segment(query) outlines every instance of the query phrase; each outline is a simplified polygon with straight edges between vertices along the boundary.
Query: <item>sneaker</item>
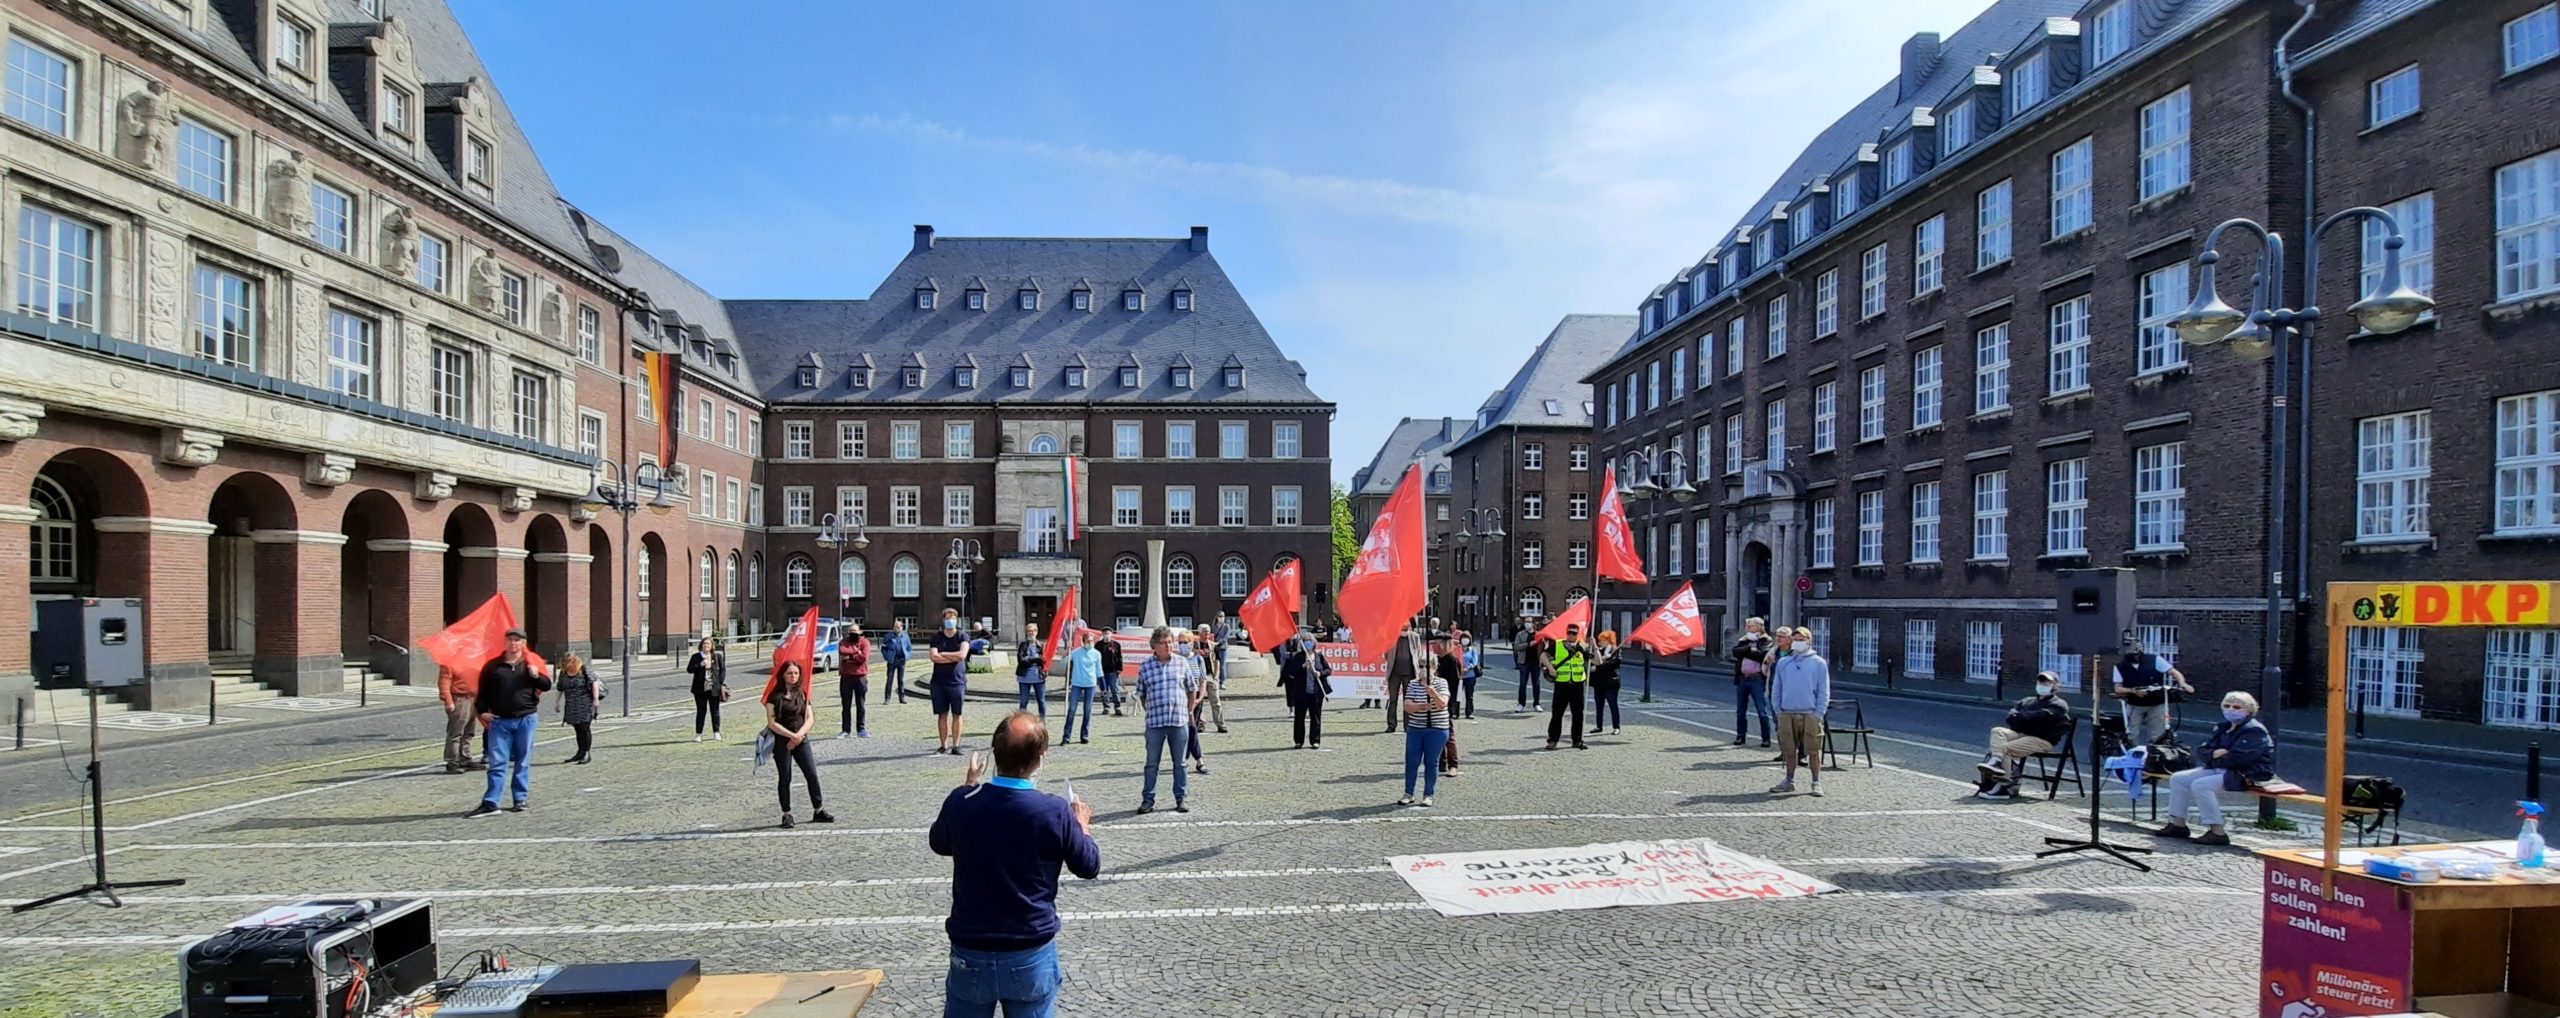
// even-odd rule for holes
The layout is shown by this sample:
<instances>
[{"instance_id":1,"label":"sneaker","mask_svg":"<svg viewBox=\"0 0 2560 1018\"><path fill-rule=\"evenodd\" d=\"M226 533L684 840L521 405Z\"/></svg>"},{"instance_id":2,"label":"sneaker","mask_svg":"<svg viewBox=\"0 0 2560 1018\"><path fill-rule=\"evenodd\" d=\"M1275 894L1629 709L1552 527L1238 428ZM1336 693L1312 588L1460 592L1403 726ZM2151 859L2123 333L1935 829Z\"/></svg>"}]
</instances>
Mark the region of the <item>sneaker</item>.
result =
<instances>
[{"instance_id":1,"label":"sneaker","mask_svg":"<svg viewBox=\"0 0 2560 1018\"><path fill-rule=\"evenodd\" d=\"M698 743L705 741L705 737L701 734L697 733L694 737L692 741Z\"/></svg>"},{"instance_id":2,"label":"sneaker","mask_svg":"<svg viewBox=\"0 0 2560 1018\"><path fill-rule=\"evenodd\" d=\"M1623 734L1622 728L1617 728L1613 727L1610 731L1610 734L1615 735Z\"/></svg>"},{"instance_id":3,"label":"sneaker","mask_svg":"<svg viewBox=\"0 0 2560 1018\"><path fill-rule=\"evenodd\" d=\"M831 814L821 809L814 811L810 822L820 824L830 824L835 821Z\"/></svg>"},{"instance_id":4,"label":"sneaker","mask_svg":"<svg viewBox=\"0 0 2560 1018\"><path fill-rule=\"evenodd\" d=\"M946 747L938 746L929 751L929 755L934 755L938 756L943 755Z\"/></svg>"},{"instance_id":5,"label":"sneaker","mask_svg":"<svg viewBox=\"0 0 2560 1018\"><path fill-rule=\"evenodd\" d=\"M720 732L715 732L712 737L714 741L724 741L724 737Z\"/></svg>"},{"instance_id":6,"label":"sneaker","mask_svg":"<svg viewBox=\"0 0 2560 1018\"><path fill-rule=\"evenodd\" d=\"M2226 846L2231 844L2231 840L2225 832L2209 831L2195 837L2194 843L2201 845L2216 846Z\"/></svg>"},{"instance_id":7,"label":"sneaker","mask_svg":"<svg viewBox=\"0 0 2560 1018\"><path fill-rule=\"evenodd\" d=\"M1216 728L1217 733L1223 734L1227 734L1230 730L1226 727L1221 725Z\"/></svg>"},{"instance_id":8,"label":"sneaker","mask_svg":"<svg viewBox=\"0 0 2560 1018\"><path fill-rule=\"evenodd\" d=\"M1310 743L1309 748L1318 752L1330 752L1331 750L1320 745L1321 744Z\"/></svg>"},{"instance_id":9,"label":"sneaker","mask_svg":"<svg viewBox=\"0 0 2560 1018\"><path fill-rule=\"evenodd\" d=\"M789 813L783 813L779 827L785 829L789 829L796 826L793 816Z\"/></svg>"},{"instance_id":10,"label":"sneaker","mask_svg":"<svg viewBox=\"0 0 2560 1018\"><path fill-rule=\"evenodd\" d=\"M2007 776L2006 771L1995 763L1988 761L1977 764L1977 770L1985 781L1996 782L2004 782Z\"/></svg>"},{"instance_id":11,"label":"sneaker","mask_svg":"<svg viewBox=\"0 0 2560 1018\"><path fill-rule=\"evenodd\" d=\"M1453 767L1443 772L1443 776L1448 777L1454 777L1459 776L1461 770Z\"/></svg>"},{"instance_id":12,"label":"sneaker","mask_svg":"<svg viewBox=\"0 0 2560 1018\"><path fill-rule=\"evenodd\" d=\"M447 764L444 768L444 773L449 774L456 774L465 772L467 768L457 764Z\"/></svg>"},{"instance_id":13,"label":"sneaker","mask_svg":"<svg viewBox=\"0 0 2560 1018\"><path fill-rule=\"evenodd\" d=\"M1818 779L1811 781L1808 789L1811 796L1818 797L1823 797L1825 793Z\"/></svg>"},{"instance_id":14,"label":"sneaker","mask_svg":"<svg viewBox=\"0 0 2560 1018\"><path fill-rule=\"evenodd\" d=\"M1556 751L1559 747L1556 742L1550 741L1543 747L1547 751Z\"/></svg>"},{"instance_id":15,"label":"sneaker","mask_svg":"<svg viewBox=\"0 0 2560 1018\"><path fill-rule=\"evenodd\" d=\"M1142 802L1139 807L1135 810L1135 813L1141 815L1152 813L1156 808L1152 801Z\"/></svg>"},{"instance_id":16,"label":"sneaker","mask_svg":"<svg viewBox=\"0 0 2560 1018\"><path fill-rule=\"evenodd\" d=\"M1395 804L1401 806L1409 806L1413 804L1415 800L1411 795L1405 795L1396 800Z\"/></svg>"},{"instance_id":17,"label":"sneaker","mask_svg":"<svg viewBox=\"0 0 2560 1018\"><path fill-rule=\"evenodd\" d=\"M855 733L855 738L867 739L869 736L867 730L860 730Z\"/></svg>"},{"instance_id":18,"label":"sneaker","mask_svg":"<svg viewBox=\"0 0 2560 1018\"><path fill-rule=\"evenodd\" d=\"M1573 748L1580 750L1586 750L1591 747L1582 742L1578 741L1573 744Z\"/></svg>"},{"instance_id":19,"label":"sneaker","mask_svg":"<svg viewBox=\"0 0 2560 1018\"><path fill-rule=\"evenodd\" d=\"M1746 738L1738 736L1732 743L1733 746L1744 746L1746 743Z\"/></svg>"},{"instance_id":20,"label":"sneaker","mask_svg":"<svg viewBox=\"0 0 2560 1018\"><path fill-rule=\"evenodd\" d=\"M476 818L491 815L499 811L495 803L484 801L466 814L466 818Z\"/></svg>"},{"instance_id":21,"label":"sneaker","mask_svg":"<svg viewBox=\"0 0 2560 1018\"><path fill-rule=\"evenodd\" d=\"M516 812L520 813L526 811L529 807L529 800L517 800L506 809L510 812Z\"/></svg>"},{"instance_id":22,"label":"sneaker","mask_svg":"<svg viewBox=\"0 0 2560 1018\"><path fill-rule=\"evenodd\" d=\"M1084 737L1077 740L1078 744L1089 744L1089 737Z\"/></svg>"},{"instance_id":23,"label":"sneaker","mask_svg":"<svg viewBox=\"0 0 2560 1018\"><path fill-rule=\"evenodd\" d=\"M838 740L844 740L852 737L851 733L840 731L838 735L833 738Z\"/></svg>"},{"instance_id":24,"label":"sneaker","mask_svg":"<svg viewBox=\"0 0 2560 1018\"><path fill-rule=\"evenodd\" d=\"M1419 801L1418 806L1426 809L1433 808L1434 804L1433 797L1426 795Z\"/></svg>"},{"instance_id":25,"label":"sneaker","mask_svg":"<svg viewBox=\"0 0 2560 1018\"><path fill-rule=\"evenodd\" d=\"M2005 785L1995 785L1977 792L1977 798L1993 801L2008 800L2015 797L2014 791Z\"/></svg>"},{"instance_id":26,"label":"sneaker","mask_svg":"<svg viewBox=\"0 0 2560 1018\"><path fill-rule=\"evenodd\" d=\"M1205 767L1205 764L1195 764L1193 770L1194 775L1206 775L1209 773Z\"/></svg>"},{"instance_id":27,"label":"sneaker","mask_svg":"<svg viewBox=\"0 0 2560 1018\"><path fill-rule=\"evenodd\" d=\"M1773 748L1773 744L1771 740L1767 738L1764 738L1759 742L1760 748L1766 749Z\"/></svg>"},{"instance_id":28,"label":"sneaker","mask_svg":"<svg viewBox=\"0 0 2560 1018\"><path fill-rule=\"evenodd\" d=\"M1768 789L1770 794L1785 794L1795 792L1795 785L1791 779L1785 779Z\"/></svg>"},{"instance_id":29,"label":"sneaker","mask_svg":"<svg viewBox=\"0 0 2560 1018\"><path fill-rule=\"evenodd\" d=\"M1184 801L1178 798L1171 811L1178 813L1186 813L1190 812Z\"/></svg>"}]
</instances>

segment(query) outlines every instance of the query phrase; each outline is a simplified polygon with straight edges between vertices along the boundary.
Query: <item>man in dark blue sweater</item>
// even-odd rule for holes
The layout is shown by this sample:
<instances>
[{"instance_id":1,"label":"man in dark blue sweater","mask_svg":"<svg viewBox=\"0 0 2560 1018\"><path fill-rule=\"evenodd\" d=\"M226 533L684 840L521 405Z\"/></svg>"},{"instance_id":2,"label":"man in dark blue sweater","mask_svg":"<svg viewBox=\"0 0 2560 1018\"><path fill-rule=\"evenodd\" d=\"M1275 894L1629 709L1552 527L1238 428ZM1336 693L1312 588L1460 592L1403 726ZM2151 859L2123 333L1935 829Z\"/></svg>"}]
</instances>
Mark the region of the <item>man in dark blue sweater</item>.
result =
<instances>
[{"instance_id":1,"label":"man in dark blue sweater","mask_svg":"<svg viewBox=\"0 0 2560 1018\"><path fill-rule=\"evenodd\" d=\"M1032 780L1049 742L1045 726L1036 714L1018 710L999 723L992 739L997 777L982 784L984 762L973 753L962 785L949 794L927 835L933 852L954 858L953 906L945 928L953 946L946 982L945 1016L992 1016L1001 1001L1006 1018L1046 1018L1051 1014L1062 979L1054 941L1061 925L1054 906L1061 864L1082 879L1095 879L1102 869L1099 848L1091 836L1092 810L1084 801L1038 794Z\"/></svg>"}]
</instances>

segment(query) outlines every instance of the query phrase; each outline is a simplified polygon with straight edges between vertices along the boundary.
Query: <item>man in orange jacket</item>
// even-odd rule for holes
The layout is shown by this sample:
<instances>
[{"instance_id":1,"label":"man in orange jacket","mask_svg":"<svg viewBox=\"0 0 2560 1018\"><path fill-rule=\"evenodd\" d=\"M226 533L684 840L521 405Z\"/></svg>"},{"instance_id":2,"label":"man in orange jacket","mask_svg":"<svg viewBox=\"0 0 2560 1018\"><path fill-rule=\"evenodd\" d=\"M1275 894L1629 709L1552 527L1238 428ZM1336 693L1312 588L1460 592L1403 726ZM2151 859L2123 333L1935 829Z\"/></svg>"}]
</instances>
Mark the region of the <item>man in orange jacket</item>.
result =
<instances>
[{"instance_id":1,"label":"man in orange jacket","mask_svg":"<svg viewBox=\"0 0 2560 1018\"><path fill-rule=\"evenodd\" d=\"M452 669L439 666L438 692L446 712L446 723L444 749L446 773L458 773L481 766L483 762L472 752L472 741L479 728L476 703L477 677L458 674Z\"/></svg>"}]
</instances>

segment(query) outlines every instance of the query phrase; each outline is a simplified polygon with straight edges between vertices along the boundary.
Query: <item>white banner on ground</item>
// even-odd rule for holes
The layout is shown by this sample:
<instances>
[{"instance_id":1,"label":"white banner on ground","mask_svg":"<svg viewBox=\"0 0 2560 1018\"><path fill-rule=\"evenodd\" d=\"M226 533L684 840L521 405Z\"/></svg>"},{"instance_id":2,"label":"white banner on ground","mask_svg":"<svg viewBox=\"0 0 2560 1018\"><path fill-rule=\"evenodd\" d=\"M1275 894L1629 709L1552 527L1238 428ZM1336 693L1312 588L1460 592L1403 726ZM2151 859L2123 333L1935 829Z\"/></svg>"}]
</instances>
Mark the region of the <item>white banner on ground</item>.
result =
<instances>
[{"instance_id":1,"label":"white banner on ground","mask_svg":"<svg viewBox=\"0 0 2560 1018\"><path fill-rule=\"evenodd\" d=\"M1442 915L1451 916L1763 899L1837 892L1838 887L1701 838L1595 844L1572 848L1504 850L1392 857L1387 861L1426 902Z\"/></svg>"}]
</instances>

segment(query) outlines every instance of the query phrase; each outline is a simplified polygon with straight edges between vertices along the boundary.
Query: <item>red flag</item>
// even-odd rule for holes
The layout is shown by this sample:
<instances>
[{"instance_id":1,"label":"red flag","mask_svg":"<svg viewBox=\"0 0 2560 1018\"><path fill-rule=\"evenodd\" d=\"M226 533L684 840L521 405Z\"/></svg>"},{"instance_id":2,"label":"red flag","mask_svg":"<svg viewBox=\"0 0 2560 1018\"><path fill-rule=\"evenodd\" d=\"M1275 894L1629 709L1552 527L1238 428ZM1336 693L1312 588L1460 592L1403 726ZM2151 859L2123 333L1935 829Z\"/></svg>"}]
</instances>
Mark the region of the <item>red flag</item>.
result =
<instances>
[{"instance_id":1,"label":"red flag","mask_svg":"<svg viewBox=\"0 0 2560 1018\"><path fill-rule=\"evenodd\" d=\"M760 701L769 698L778 686L780 674L785 664L796 662L800 666L804 680L804 693L814 689L814 648L820 608L813 604L804 613L774 653L767 683Z\"/></svg>"},{"instance_id":2,"label":"red flag","mask_svg":"<svg viewBox=\"0 0 2560 1018\"><path fill-rule=\"evenodd\" d=\"M1591 598L1585 597L1574 601L1562 612L1537 632L1536 636L1541 639L1562 639L1567 625L1578 626L1583 637L1588 638L1593 635L1593 603Z\"/></svg>"},{"instance_id":3,"label":"red flag","mask_svg":"<svg viewBox=\"0 0 2560 1018\"><path fill-rule=\"evenodd\" d=\"M1617 488L1614 465L1605 470L1600 509L1596 519L1595 555L1594 564L1597 578L1642 584L1648 580Z\"/></svg>"},{"instance_id":4,"label":"red flag","mask_svg":"<svg viewBox=\"0 0 2560 1018\"><path fill-rule=\"evenodd\" d=\"M503 593L492 596L479 607L443 630L420 640L419 645L440 665L466 678L476 680L485 664L503 654L505 644L505 633L520 626L510 604ZM538 671L549 671L549 664L528 646L527 657Z\"/></svg>"},{"instance_id":5,"label":"red flag","mask_svg":"<svg viewBox=\"0 0 2560 1018\"><path fill-rule=\"evenodd\" d=\"M1294 616L1304 611L1301 564L1298 559L1292 558L1273 572L1269 579L1282 606Z\"/></svg>"},{"instance_id":6,"label":"red flag","mask_svg":"<svg viewBox=\"0 0 2560 1018\"><path fill-rule=\"evenodd\" d=\"M1059 655L1062 647L1071 652L1077 645L1067 640L1070 628L1079 630L1083 629L1083 620L1080 614L1078 586L1072 584L1061 601L1051 622L1049 632L1044 645L1044 661L1054 665L1060 662Z\"/></svg>"},{"instance_id":7,"label":"red flag","mask_svg":"<svg viewBox=\"0 0 2560 1018\"><path fill-rule=\"evenodd\" d=\"M1382 661L1404 627L1428 602L1424 534L1424 506L1419 463L1409 468L1378 516L1336 598L1340 617L1352 628L1356 655L1360 661Z\"/></svg>"},{"instance_id":8,"label":"red flag","mask_svg":"<svg viewBox=\"0 0 2560 1018\"><path fill-rule=\"evenodd\" d=\"M675 354L663 352L644 352L642 356L643 383L647 388L658 422L657 450L658 460L662 467L674 464L678 440L682 433L682 395L677 384L680 369Z\"/></svg>"},{"instance_id":9,"label":"red flag","mask_svg":"<svg viewBox=\"0 0 2560 1018\"><path fill-rule=\"evenodd\" d=\"M1685 582L1672 596L1629 636L1629 644L1642 643L1658 654L1677 654L1704 646L1706 641L1693 584Z\"/></svg>"},{"instance_id":10,"label":"red flag","mask_svg":"<svg viewBox=\"0 0 2560 1018\"><path fill-rule=\"evenodd\" d=\"M1239 610L1239 617L1251 637L1252 646L1258 652L1268 653L1294 633L1296 626L1294 615L1287 603L1288 595L1283 582L1285 575L1293 586L1298 567L1292 562L1267 576L1244 601Z\"/></svg>"}]
</instances>

